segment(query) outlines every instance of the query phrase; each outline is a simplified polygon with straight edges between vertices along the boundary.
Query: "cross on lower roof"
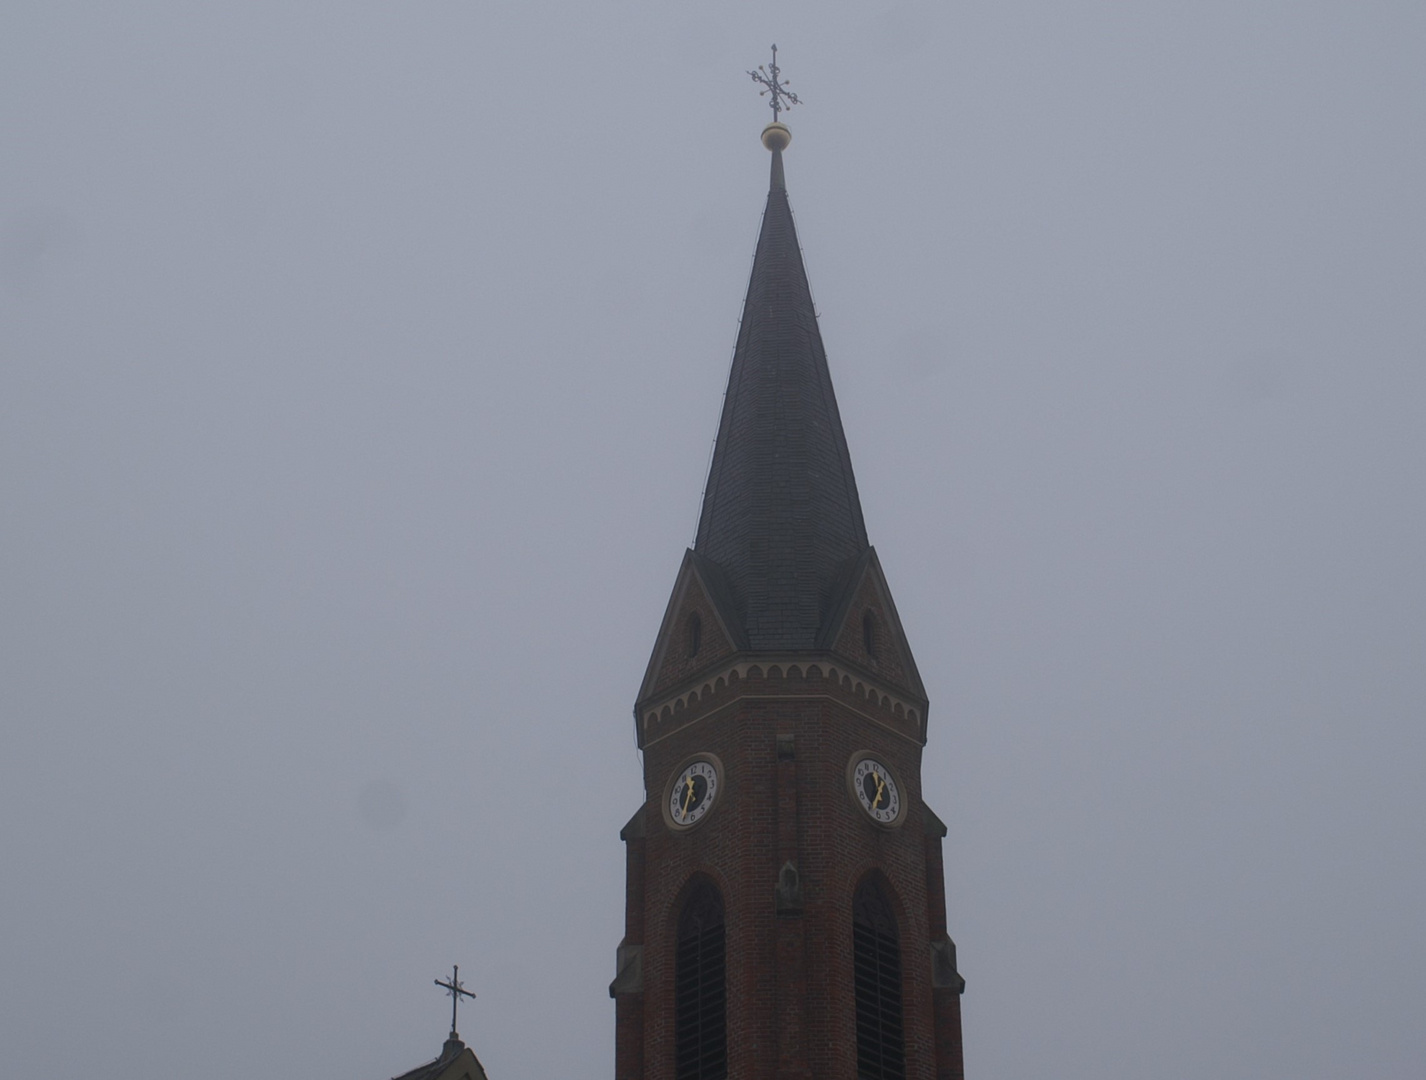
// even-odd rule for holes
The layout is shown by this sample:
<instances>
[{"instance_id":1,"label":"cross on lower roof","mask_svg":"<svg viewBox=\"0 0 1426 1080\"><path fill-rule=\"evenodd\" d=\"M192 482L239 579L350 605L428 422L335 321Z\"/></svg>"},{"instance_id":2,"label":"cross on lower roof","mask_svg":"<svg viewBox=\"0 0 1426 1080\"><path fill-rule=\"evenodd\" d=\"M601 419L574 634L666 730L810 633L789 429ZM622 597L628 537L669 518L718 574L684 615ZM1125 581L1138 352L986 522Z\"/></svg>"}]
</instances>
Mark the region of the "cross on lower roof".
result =
<instances>
[{"instance_id":1,"label":"cross on lower roof","mask_svg":"<svg viewBox=\"0 0 1426 1080\"><path fill-rule=\"evenodd\" d=\"M464 989L462 984L458 977L458 965L453 965L453 973L450 982L443 982L438 979L434 981L436 985L446 989L447 993L452 999L452 1021L450 1039L457 1039L457 1011L460 997L465 996L473 999L477 996L472 992Z\"/></svg>"}]
</instances>

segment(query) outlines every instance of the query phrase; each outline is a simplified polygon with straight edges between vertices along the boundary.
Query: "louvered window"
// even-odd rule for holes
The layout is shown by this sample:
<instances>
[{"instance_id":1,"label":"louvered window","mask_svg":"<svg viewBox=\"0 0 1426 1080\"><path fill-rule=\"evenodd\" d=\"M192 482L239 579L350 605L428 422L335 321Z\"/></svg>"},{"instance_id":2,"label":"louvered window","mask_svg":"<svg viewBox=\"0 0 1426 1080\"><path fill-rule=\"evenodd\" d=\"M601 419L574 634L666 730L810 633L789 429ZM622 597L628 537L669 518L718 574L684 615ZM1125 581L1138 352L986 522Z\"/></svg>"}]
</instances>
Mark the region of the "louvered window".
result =
<instances>
[{"instance_id":1,"label":"louvered window","mask_svg":"<svg viewBox=\"0 0 1426 1080\"><path fill-rule=\"evenodd\" d=\"M696 886L687 901L679 921L675 967L675 1043L677 1080L723 1080L727 1075L725 957L725 929L722 899L716 888L705 882Z\"/></svg>"},{"instance_id":2,"label":"louvered window","mask_svg":"<svg viewBox=\"0 0 1426 1080\"><path fill-rule=\"evenodd\" d=\"M905 1073L900 950L896 923L889 903L874 880L866 880L858 889L854 897L853 915L854 975L856 1005L858 1080L904 1080Z\"/></svg>"}]
</instances>

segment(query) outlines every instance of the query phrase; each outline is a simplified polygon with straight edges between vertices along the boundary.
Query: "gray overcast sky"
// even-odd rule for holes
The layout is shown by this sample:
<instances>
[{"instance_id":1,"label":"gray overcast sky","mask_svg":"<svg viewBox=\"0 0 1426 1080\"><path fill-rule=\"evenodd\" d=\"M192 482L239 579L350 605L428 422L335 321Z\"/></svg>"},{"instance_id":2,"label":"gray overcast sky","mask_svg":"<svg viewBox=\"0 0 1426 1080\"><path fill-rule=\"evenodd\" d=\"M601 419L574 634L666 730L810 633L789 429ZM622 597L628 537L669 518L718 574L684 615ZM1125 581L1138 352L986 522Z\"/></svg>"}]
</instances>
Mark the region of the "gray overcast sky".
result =
<instances>
[{"instance_id":1,"label":"gray overcast sky","mask_svg":"<svg viewBox=\"0 0 1426 1080\"><path fill-rule=\"evenodd\" d=\"M386 1078L435 1055L448 1017L433 980L457 961L478 998L461 1025L495 1080L610 1076L614 948L622 931L622 824L642 799L630 708L697 508L766 185L765 110L746 74L774 40L798 94L787 176L868 520L932 697L926 797L947 822L950 919L965 976L966 1065L971 1078L1420 1078L1426 1057L1426 733L1426 423L1426 7L1419 0L961 3L125 2L10 1L0 45L0 1074L13 1076Z\"/></svg>"}]
</instances>

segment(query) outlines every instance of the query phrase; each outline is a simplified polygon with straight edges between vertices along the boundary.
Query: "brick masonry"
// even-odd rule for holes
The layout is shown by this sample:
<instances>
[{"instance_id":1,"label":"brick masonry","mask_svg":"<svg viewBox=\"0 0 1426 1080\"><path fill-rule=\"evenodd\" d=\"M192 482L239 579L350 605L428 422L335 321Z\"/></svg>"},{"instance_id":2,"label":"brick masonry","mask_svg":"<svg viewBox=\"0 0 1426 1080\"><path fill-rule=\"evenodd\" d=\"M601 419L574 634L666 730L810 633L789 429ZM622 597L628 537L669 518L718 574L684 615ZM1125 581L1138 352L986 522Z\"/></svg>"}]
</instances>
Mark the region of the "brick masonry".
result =
<instances>
[{"instance_id":1,"label":"brick masonry","mask_svg":"<svg viewBox=\"0 0 1426 1080\"><path fill-rule=\"evenodd\" d=\"M933 944L946 939L940 823L920 799L921 723L882 705L881 694L848 674L829 677L832 663L848 673L866 667L869 658L834 654L746 666L746 676L710 690L674 714L665 733L657 722L642 733L647 801L627 828L628 884L625 947L642 946L640 980L617 991L616 1075L619 1080L674 1080L673 973L674 937L682 899L699 875L712 880L723 893L727 916L729 1076L745 1080L779 1077L852 1079L856 1074L851 905L856 887L867 874L879 875L896 908L902 941L907 1080L961 1080L959 986L933 987ZM723 765L723 785L711 813L691 830L673 830L662 812L670 781L694 754L713 754ZM869 751L890 768L902 792L903 812L895 827L880 826L863 812L847 786L847 764L858 751ZM884 632L900 631L874 593L861 592L845 617L854 633L836 637L847 652L861 652L861 617L871 606ZM778 872L792 860L800 883L800 910L778 912ZM883 678L900 697L911 697L898 662ZM652 680L659 687L690 683L680 655L677 676ZM680 604L665 631L681 635L685 610ZM707 599L686 591L687 610L702 610ZM641 729L658 702L640 702Z\"/></svg>"}]
</instances>

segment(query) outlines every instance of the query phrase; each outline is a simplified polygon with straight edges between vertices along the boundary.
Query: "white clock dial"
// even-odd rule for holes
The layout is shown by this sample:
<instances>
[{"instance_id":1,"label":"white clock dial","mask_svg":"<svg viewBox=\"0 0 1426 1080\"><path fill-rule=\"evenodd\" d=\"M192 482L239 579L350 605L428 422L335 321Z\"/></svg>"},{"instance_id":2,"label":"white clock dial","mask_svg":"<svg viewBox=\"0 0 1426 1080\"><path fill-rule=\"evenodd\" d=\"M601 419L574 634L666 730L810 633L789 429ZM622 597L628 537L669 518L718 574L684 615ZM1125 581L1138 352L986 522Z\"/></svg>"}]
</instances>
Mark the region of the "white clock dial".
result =
<instances>
[{"instance_id":1,"label":"white clock dial","mask_svg":"<svg viewBox=\"0 0 1426 1080\"><path fill-rule=\"evenodd\" d=\"M684 768L675 780L670 793L668 807L670 817L675 825L683 827L691 826L701 820L710 810L718 794L718 773L713 763L706 760L695 760Z\"/></svg>"},{"instance_id":2,"label":"white clock dial","mask_svg":"<svg viewBox=\"0 0 1426 1080\"><path fill-rule=\"evenodd\" d=\"M862 758L854 767L852 773L852 785L855 793L864 810L875 820L883 824L890 824L898 818L901 807L898 788L889 770L874 758Z\"/></svg>"}]
</instances>

